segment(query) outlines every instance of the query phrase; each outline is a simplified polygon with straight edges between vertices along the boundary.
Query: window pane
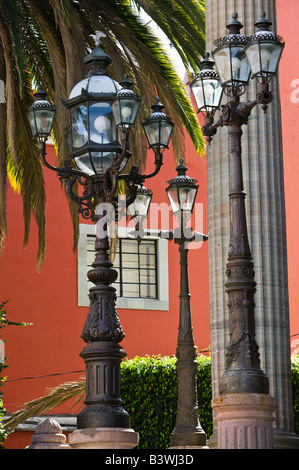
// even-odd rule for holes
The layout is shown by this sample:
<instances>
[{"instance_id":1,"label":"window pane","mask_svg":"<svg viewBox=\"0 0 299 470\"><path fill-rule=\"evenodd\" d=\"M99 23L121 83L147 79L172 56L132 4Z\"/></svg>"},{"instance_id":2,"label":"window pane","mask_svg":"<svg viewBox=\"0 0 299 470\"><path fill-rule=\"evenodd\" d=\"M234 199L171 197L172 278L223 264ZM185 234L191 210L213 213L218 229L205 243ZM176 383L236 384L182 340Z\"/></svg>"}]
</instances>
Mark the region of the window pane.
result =
<instances>
[{"instance_id":1,"label":"window pane","mask_svg":"<svg viewBox=\"0 0 299 470\"><path fill-rule=\"evenodd\" d=\"M128 267L137 269L138 267L138 254L134 254L122 253L121 260L122 264L122 268L128 268Z\"/></svg>"},{"instance_id":2,"label":"window pane","mask_svg":"<svg viewBox=\"0 0 299 470\"><path fill-rule=\"evenodd\" d=\"M123 293L123 297L128 297L139 298L139 285L137 284L126 284L124 283L122 287Z\"/></svg>"},{"instance_id":3,"label":"window pane","mask_svg":"<svg viewBox=\"0 0 299 470\"><path fill-rule=\"evenodd\" d=\"M146 283L155 284L156 282L156 271L154 270L147 270L141 269L140 272L140 282L142 283Z\"/></svg>"},{"instance_id":4,"label":"window pane","mask_svg":"<svg viewBox=\"0 0 299 470\"><path fill-rule=\"evenodd\" d=\"M122 239L121 242L121 249L122 253L134 253L138 254L138 244L136 240L130 240Z\"/></svg>"},{"instance_id":5,"label":"window pane","mask_svg":"<svg viewBox=\"0 0 299 470\"><path fill-rule=\"evenodd\" d=\"M142 254L146 253L155 254L155 241L148 242L144 242L142 241L139 248L139 252Z\"/></svg>"},{"instance_id":6,"label":"window pane","mask_svg":"<svg viewBox=\"0 0 299 470\"><path fill-rule=\"evenodd\" d=\"M155 255L151 255L148 254L144 255L140 255L140 268L150 268L155 269L156 262Z\"/></svg>"},{"instance_id":7,"label":"window pane","mask_svg":"<svg viewBox=\"0 0 299 470\"><path fill-rule=\"evenodd\" d=\"M140 296L143 298L156 298L156 286L154 285L141 285L140 288L141 286L140 292Z\"/></svg>"},{"instance_id":8,"label":"window pane","mask_svg":"<svg viewBox=\"0 0 299 470\"><path fill-rule=\"evenodd\" d=\"M123 267L122 272L122 279L123 283L137 283L139 282L138 269L124 269Z\"/></svg>"}]
</instances>

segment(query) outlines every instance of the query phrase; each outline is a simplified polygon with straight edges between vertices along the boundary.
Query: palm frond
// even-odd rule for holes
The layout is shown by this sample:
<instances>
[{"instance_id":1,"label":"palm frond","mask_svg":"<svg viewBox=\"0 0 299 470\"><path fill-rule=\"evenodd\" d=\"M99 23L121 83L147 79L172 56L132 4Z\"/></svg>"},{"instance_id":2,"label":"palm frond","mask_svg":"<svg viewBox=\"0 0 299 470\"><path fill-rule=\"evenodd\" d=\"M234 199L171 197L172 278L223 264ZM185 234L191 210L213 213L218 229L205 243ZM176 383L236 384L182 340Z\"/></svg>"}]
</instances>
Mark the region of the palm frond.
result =
<instances>
[{"instance_id":1,"label":"palm frond","mask_svg":"<svg viewBox=\"0 0 299 470\"><path fill-rule=\"evenodd\" d=\"M86 385L84 379L77 381L67 382L56 387L48 389L48 391L44 396L25 403L22 409L13 413L9 418L4 421L4 428L12 432L14 431L19 424L24 422L30 418L44 414L52 410L59 405L69 400L75 400L71 407L73 407L82 401L85 397Z\"/></svg>"},{"instance_id":2,"label":"palm frond","mask_svg":"<svg viewBox=\"0 0 299 470\"><path fill-rule=\"evenodd\" d=\"M1 136L0 151L0 161L3 179L0 185L0 249L6 232L5 203L5 165L12 186L23 198L25 232L24 245L28 240L31 215L35 216L39 229L39 247L37 266L41 266L45 253L45 220L44 216L45 196L43 176L35 148L32 144L30 131L23 118L26 109L31 100L31 85L40 81L56 107L56 117L53 130L57 151L57 159L59 166L69 155L65 136L69 121L69 115L61 100L66 99L74 85L84 77L85 73L83 60L88 48L94 45L89 35L98 29L106 33L105 46L112 59L111 76L119 82L126 71L135 82L137 91L144 100L135 131L131 136L132 163L144 169L147 152L146 140L141 125L158 95L164 104L166 112L172 116L175 124L172 142L176 160L184 154L185 132L189 134L197 152L203 154L204 142L199 124L184 85L177 74L162 43L137 12L143 10L162 29L179 53L186 67L197 68L199 54L204 54L204 0L108 0L14 0L1 0L0 5L0 78L5 82L6 100L6 139ZM74 202L68 199L74 235L74 250L76 249L79 233L79 217L77 207ZM5 158L4 147L9 150Z\"/></svg>"}]
</instances>

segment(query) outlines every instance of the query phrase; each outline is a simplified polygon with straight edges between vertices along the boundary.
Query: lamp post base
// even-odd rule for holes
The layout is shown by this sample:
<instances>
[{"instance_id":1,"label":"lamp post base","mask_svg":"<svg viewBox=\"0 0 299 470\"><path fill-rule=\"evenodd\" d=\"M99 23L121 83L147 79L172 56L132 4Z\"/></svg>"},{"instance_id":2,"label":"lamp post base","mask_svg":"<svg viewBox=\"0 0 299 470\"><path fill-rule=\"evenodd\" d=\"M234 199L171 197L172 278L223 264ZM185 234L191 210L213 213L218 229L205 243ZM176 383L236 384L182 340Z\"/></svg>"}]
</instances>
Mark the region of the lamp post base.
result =
<instances>
[{"instance_id":1,"label":"lamp post base","mask_svg":"<svg viewBox=\"0 0 299 470\"><path fill-rule=\"evenodd\" d=\"M212 400L212 407L216 414L216 420L218 424L218 449L274 449L273 425L274 417L273 413L277 408L277 399L271 396L265 394L251 393L233 393L220 396Z\"/></svg>"},{"instance_id":2,"label":"lamp post base","mask_svg":"<svg viewBox=\"0 0 299 470\"><path fill-rule=\"evenodd\" d=\"M123 407L123 403L120 394L120 368L121 360L127 355L120 345L116 343L105 341L100 341L87 344L79 356L84 358L86 366L86 397L85 401L86 407L81 411L77 417L77 429L103 428L130 428L130 417Z\"/></svg>"},{"instance_id":3,"label":"lamp post base","mask_svg":"<svg viewBox=\"0 0 299 470\"><path fill-rule=\"evenodd\" d=\"M169 449L208 449L208 446L206 446L206 434L202 429L198 430L188 429L184 430L182 429L178 432L174 431L170 437L170 444Z\"/></svg>"},{"instance_id":4,"label":"lamp post base","mask_svg":"<svg viewBox=\"0 0 299 470\"><path fill-rule=\"evenodd\" d=\"M69 436L68 442L71 447L75 449L132 449L138 445L139 441L139 434L131 429L113 428L90 428L88 429L79 429L72 432Z\"/></svg>"}]
</instances>

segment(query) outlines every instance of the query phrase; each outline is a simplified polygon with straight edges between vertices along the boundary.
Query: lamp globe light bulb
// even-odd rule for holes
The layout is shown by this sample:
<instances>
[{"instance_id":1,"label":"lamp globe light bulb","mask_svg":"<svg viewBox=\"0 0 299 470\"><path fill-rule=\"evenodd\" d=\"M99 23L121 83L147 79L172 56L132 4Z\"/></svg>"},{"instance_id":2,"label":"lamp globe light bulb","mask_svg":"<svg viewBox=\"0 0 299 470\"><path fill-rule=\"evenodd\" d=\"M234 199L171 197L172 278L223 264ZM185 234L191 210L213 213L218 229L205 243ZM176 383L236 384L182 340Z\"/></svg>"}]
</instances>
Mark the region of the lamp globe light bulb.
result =
<instances>
[{"instance_id":1,"label":"lamp globe light bulb","mask_svg":"<svg viewBox=\"0 0 299 470\"><path fill-rule=\"evenodd\" d=\"M110 120L105 116L99 116L95 119L94 123L94 127L99 133L103 133L105 131L109 130L111 126Z\"/></svg>"},{"instance_id":2,"label":"lamp globe light bulb","mask_svg":"<svg viewBox=\"0 0 299 470\"><path fill-rule=\"evenodd\" d=\"M126 119L130 117L132 113L132 109L130 107L126 106L121 109L121 113L123 118Z\"/></svg>"}]
</instances>

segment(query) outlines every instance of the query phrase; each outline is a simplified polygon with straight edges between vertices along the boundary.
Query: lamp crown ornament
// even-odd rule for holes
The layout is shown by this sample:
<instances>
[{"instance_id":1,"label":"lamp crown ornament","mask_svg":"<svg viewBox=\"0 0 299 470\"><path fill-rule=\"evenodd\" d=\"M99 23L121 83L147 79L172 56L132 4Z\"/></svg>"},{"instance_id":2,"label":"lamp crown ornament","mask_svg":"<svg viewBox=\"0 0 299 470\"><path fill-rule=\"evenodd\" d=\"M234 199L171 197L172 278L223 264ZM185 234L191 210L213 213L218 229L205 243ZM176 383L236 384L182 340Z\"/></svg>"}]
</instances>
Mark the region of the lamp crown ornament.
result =
<instances>
[{"instance_id":1,"label":"lamp crown ornament","mask_svg":"<svg viewBox=\"0 0 299 470\"><path fill-rule=\"evenodd\" d=\"M238 13L236 12L235 11L232 15L232 19L227 25L227 29L229 30L229 34L232 35L238 35L240 34L240 30L243 28L243 24L238 20Z\"/></svg>"},{"instance_id":2,"label":"lamp crown ornament","mask_svg":"<svg viewBox=\"0 0 299 470\"><path fill-rule=\"evenodd\" d=\"M215 64L214 60L212 60L210 52L206 52L205 56L206 57L201 60L200 65L200 71L196 76L195 78L202 77L209 77L218 79L219 77L217 72L213 68Z\"/></svg>"},{"instance_id":3,"label":"lamp crown ornament","mask_svg":"<svg viewBox=\"0 0 299 470\"><path fill-rule=\"evenodd\" d=\"M111 63L112 61L109 55L105 53L103 49L100 46L103 44L100 38L107 35L97 30L95 35L91 34L90 36L94 39L95 44L95 48L84 58L84 62L89 68L89 75L100 74L98 75L103 75L107 74L107 68Z\"/></svg>"},{"instance_id":4,"label":"lamp crown ornament","mask_svg":"<svg viewBox=\"0 0 299 470\"><path fill-rule=\"evenodd\" d=\"M106 37L106 34L100 31L95 31L95 34L90 34L90 38L91 36L94 40L96 48L97 47L99 47L102 43L102 42L100 38L102 37Z\"/></svg>"},{"instance_id":5,"label":"lamp crown ornament","mask_svg":"<svg viewBox=\"0 0 299 470\"><path fill-rule=\"evenodd\" d=\"M243 28L243 24L238 20L238 14L239 13L235 12L232 15L232 19L226 26L229 31L228 35L224 37L219 38L213 41L213 44L217 47L226 44L234 43L239 44L246 44L247 40L245 36L241 34L241 29Z\"/></svg>"}]
</instances>

